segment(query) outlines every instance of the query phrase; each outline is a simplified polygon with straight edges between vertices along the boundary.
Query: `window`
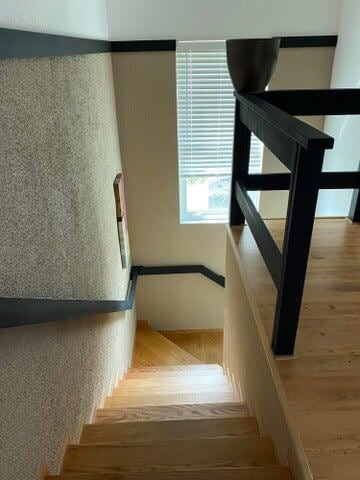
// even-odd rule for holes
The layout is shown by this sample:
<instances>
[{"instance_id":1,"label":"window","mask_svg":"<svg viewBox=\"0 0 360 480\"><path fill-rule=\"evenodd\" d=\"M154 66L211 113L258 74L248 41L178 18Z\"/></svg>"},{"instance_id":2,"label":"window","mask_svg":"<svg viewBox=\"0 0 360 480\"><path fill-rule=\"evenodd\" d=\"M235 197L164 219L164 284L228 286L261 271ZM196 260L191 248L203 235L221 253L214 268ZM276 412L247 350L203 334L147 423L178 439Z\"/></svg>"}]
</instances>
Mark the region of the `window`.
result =
<instances>
[{"instance_id":1,"label":"window","mask_svg":"<svg viewBox=\"0 0 360 480\"><path fill-rule=\"evenodd\" d=\"M228 73L224 40L209 42L178 42L176 58L177 81L178 138L179 158L180 223L227 222L230 196L234 117L234 104L233 87ZM252 134L250 160L250 172L256 173L261 171L263 144ZM254 203L258 203L257 191L253 196Z\"/></svg>"}]
</instances>

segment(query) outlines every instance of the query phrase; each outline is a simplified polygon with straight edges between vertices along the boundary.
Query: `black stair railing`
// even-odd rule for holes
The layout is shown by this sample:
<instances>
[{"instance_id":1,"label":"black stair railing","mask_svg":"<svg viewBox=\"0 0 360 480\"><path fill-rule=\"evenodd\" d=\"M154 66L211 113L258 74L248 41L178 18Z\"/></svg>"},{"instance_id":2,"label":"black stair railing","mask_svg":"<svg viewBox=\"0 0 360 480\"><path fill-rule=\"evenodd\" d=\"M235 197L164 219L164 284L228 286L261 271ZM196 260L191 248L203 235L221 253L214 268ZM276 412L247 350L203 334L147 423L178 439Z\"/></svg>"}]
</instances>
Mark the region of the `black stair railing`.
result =
<instances>
[{"instance_id":1,"label":"black stair railing","mask_svg":"<svg viewBox=\"0 0 360 480\"><path fill-rule=\"evenodd\" d=\"M350 172L322 172L323 161L325 150L333 148L333 138L297 119L292 115L339 115L360 114L360 89L340 89L338 90L317 90L271 91L254 94L236 93L232 183L230 214L230 226L243 225L246 220L277 289L277 298L275 310L272 341L272 347L275 355L292 355L294 351L308 259L319 189L332 189L355 188L348 217L354 221L360 221L360 171ZM282 251L279 250L268 229L249 196L247 191L278 190L289 189L289 198ZM252 131L274 155L289 169L290 173L272 174L249 174L250 135Z\"/></svg>"}]
</instances>

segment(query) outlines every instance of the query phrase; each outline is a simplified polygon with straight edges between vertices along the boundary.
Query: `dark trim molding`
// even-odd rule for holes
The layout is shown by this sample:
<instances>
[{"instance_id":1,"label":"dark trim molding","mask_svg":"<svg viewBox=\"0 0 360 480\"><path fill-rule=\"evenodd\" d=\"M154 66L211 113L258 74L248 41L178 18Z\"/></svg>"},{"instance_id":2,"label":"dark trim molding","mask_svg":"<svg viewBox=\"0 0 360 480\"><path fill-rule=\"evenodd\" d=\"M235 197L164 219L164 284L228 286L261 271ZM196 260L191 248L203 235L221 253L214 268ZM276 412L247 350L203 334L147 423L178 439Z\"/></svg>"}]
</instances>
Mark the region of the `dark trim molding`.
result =
<instances>
[{"instance_id":1,"label":"dark trim molding","mask_svg":"<svg viewBox=\"0 0 360 480\"><path fill-rule=\"evenodd\" d=\"M320 35L318 36L293 36L281 37L280 48L295 48L318 47L336 47L338 38L337 35Z\"/></svg>"},{"instance_id":2,"label":"dark trim molding","mask_svg":"<svg viewBox=\"0 0 360 480\"><path fill-rule=\"evenodd\" d=\"M98 53L127 52L166 51L176 51L176 40L172 39L164 40L106 41L81 38L11 29L4 28L0 28L0 58L22 58L43 57L77 55ZM281 37L281 48L310 47L332 47L336 46L337 40L337 35L324 35L322 36L305 36Z\"/></svg>"},{"instance_id":3,"label":"dark trim molding","mask_svg":"<svg viewBox=\"0 0 360 480\"><path fill-rule=\"evenodd\" d=\"M138 275L190 274L200 273L222 287L225 287L225 280L223 276L217 274L203 265L177 265L175 266L133 266L131 270L127 295L126 300L80 300L37 298L14 298L0 297L0 328L6 328L16 326L21 326L71 318L85 315L111 313L129 310L133 309L136 291Z\"/></svg>"},{"instance_id":4,"label":"dark trim molding","mask_svg":"<svg viewBox=\"0 0 360 480\"><path fill-rule=\"evenodd\" d=\"M111 42L112 48L112 52L135 52L158 51L176 51L176 40L139 40L137 41L115 41Z\"/></svg>"},{"instance_id":5,"label":"dark trim molding","mask_svg":"<svg viewBox=\"0 0 360 480\"><path fill-rule=\"evenodd\" d=\"M10 29L0 28L0 58L22 58L78 55L96 53L106 53L111 52L111 42L107 41L86 39L82 38L72 37Z\"/></svg>"}]
</instances>

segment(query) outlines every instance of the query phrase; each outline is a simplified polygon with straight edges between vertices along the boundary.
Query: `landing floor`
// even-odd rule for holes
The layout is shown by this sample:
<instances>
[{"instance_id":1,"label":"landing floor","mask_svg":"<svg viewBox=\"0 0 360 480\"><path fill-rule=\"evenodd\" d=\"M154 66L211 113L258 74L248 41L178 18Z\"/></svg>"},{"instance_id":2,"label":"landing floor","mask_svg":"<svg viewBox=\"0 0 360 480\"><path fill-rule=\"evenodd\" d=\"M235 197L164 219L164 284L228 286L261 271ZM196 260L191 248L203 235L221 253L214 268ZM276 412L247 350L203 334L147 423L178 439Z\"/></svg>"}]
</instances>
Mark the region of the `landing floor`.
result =
<instances>
[{"instance_id":1,"label":"landing floor","mask_svg":"<svg viewBox=\"0 0 360 480\"><path fill-rule=\"evenodd\" d=\"M294 417L303 442L314 478L332 480L358 480L360 476L360 224L350 224L346 219L318 219L315 224L296 349L296 357L276 361ZM270 342L275 301L275 289L249 229L245 227L242 231L232 230L244 265ZM283 236L284 222L280 220L273 220L266 223L280 247Z\"/></svg>"},{"instance_id":2,"label":"landing floor","mask_svg":"<svg viewBox=\"0 0 360 480\"><path fill-rule=\"evenodd\" d=\"M206 364L216 364L223 365L223 330L217 329L210 329L208 330L183 330L161 331L160 333L180 347Z\"/></svg>"}]
</instances>

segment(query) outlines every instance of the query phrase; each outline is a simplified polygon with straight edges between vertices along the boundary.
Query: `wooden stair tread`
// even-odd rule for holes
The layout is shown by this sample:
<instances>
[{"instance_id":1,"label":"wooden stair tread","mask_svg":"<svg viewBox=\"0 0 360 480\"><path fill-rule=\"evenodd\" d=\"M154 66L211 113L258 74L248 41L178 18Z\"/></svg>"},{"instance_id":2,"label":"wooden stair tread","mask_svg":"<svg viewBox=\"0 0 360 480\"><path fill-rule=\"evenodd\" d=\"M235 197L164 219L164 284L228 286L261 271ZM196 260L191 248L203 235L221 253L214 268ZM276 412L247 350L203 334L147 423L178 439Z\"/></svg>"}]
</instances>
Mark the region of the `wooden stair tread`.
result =
<instances>
[{"instance_id":1,"label":"wooden stair tread","mask_svg":"<svg viewBox=\"0 0 360 480\"><path fill-rule=\"evenodd\" d=\"M124 446L103 444L75 445L70 445L67 450L63 462L62 473L78 472L104 472L147 469L151 470L155 469L164 470L169 469L174 470L178 469L183 470L252 466L263 466L277 464L272 443L270 438L253 436L242 439L234 438L183 440L177 440L161 442L154 442L148 445L138 445Z\"/></svg>"},{"instance_id":2,"label":"wooden stair tread","mask_svg":"<svg viewBox=\"0 0 360 480\"><path fill-rule=\"evenodd\" d=\"M133 378L125 378L119 382L118 387L121 389L128 389L161 387L166 386L166 387L183 386L194 386L194 384L198 386L232 386L227 376L223 374L207 375L201 375L199 376L191 374L185 374L185 372L181 372L180 375L175 373L168 377L153 377L148 376Z\"/></svg>"},{"instance_id":3,"label":"wooden stair tread","mask_svg":"<svg viewBox=\"0 0 360 480\"><path fill-rule=\"evenodd\" d=\"M106 398L104 404L105 408L111 407L129 406L127 407L144 406L169 405L175 405L199 403L224 403L229 402L233 403L239 400L237 395L234 391L224 392L213 391L197 392L181 393L157 394L139 395L110 396Z\"/></svg>"},{"instance_id":4,"label":"wooden stair tread","mask_svg":"<svg viewBox=\"0 0 360 480\"><path fill-rule=\"evenodd\" d=\"M229 469L223 468L207 470L190 470L184 471L178 470L156 471L130 471L118 473L108 473L104 474L100 473L70 473L58 476L48 476L43 480L171 480L169 479L178 480L290 480L290 472L288 467L277 465L272 466L258 467L243 467L238 468L234 467Z\"/></svg>"},{"instance_id":5,"label":"wooden stair tread","mask_svg":"<svg viewBox=\"0 0 360 480\"><path fill-rule=\"evenodd\" d=\"M150 328L142 328L137 330L134 355L137 356L143 347L146 351L150 353L149 357L153 354L158 358L159 358L166 364L171 365L192 364L190 365L202 364L202 362L162 335Z\"/></svg>"},{"instance_id":6,"label":"wooden stair tread","mask_svg":"<svg viewBox=\"0 0 360 480\"><path fill-rule=\"evenodd\" d=\"M134 348L132 360L132 365L137 367L150 366L167 366L167 361L158 356L152 351L144 346L140 344L135 340L134 344Z\"/></svg>"},{"instance_id":7,"label":"wooden stair tread","mask_svg":"<svg viewBox=\"0 0 360 480\"><path fill-rule=\"evenodd\" d=\"M174 383L173 385L167 385L163 383L158 385L130 385L125 382L120 385L120 386L113 389L112 396L115 397L138 396L147 396L155 394L158 395L164 395L194 394L207 393L205 392L216 393L233 393L233 387L229 382L220 384L213 383L207 384L197 384L193 382L189 383L181 384Z\"/></svg>"},{"instance_id":8,"label":"wooden stair tread","mask_svg":"<svg viewBox=\"0 0 360 480\"><path fill-rule=\"evenodd\" d=\"M250 417L246 406L239 402L238 396L221 367L217 365L205 365L161 335L151 329L146 322L139 322L137 329L133 363L137 368L132 368L114 390L112 396L106 398L104 408L97 410L94 424L84 425L79 445L69 445L64 456L61 476L46 476L46 480L245 480L290 480L289 468L277 465L273 444L270 437L260 437L256 418Z\"/></svg>"},{"instance_id":9,"label":"wooden stair tread","mask_svg":"<svg viewBox=\"0 0 360 480\"><path fill-rule=\"evenodd\" d=\"M245 404L238 402L233 403L215 403L193 404L174 405L135 407L113 408L98 409L95 418L95 423L114 423L135 422L158 421L171 421L194 420L207 418L244 417L249 416L248 410Z\"/></svg>"},{"instance_id":10,"label":"wooden stair tread","mask_svg":"<svg viewBox=\"0 0 360 480\"><path fill-rule=\"evenodd\" d=\"M84 444L93 443L111 443L126 444L137 443L147 441L166 441L183 439L237 437L244 436L259 435L257 420L253 417L242 417L238 418L229 418L213 419L191 420L159 422L142 422L103 424L93 424L85 425L82 432L80 443Z\"/></svg>"},{"instance_id":11,"label":"wooden stair tread","mask_svg":"<svg viewBox=\"0 0 360 480\"><path fill-rule=\"evenodd\" d=\"M146 329L150 328L149 324L147 320L141 320L137 319L136 324L136 331L140 330L141 329Z\"/></svg>"}]
</instances>

